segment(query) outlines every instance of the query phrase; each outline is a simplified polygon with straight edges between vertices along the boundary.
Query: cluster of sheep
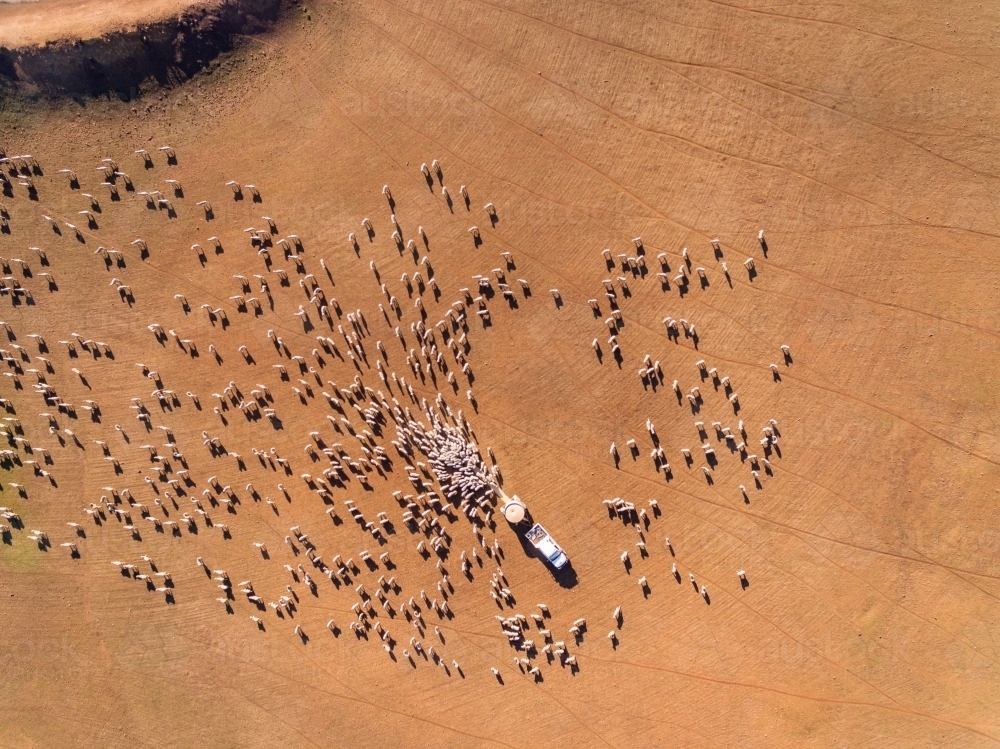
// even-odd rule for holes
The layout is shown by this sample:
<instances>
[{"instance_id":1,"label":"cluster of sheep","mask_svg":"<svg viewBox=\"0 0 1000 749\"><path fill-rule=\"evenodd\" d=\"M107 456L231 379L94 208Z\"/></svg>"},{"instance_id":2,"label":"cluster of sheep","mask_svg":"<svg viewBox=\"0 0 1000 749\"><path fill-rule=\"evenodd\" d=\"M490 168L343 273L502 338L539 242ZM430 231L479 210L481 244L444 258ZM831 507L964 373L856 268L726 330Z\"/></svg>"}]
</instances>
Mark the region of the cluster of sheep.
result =
<instances>
[{"instance_id":1,"label":"cluster of sheep","mask_svg":"<svg viewBox=\"0 0 1000 749\"><path fill-rule=\"evenodd\" d=\"M451 500L467 500L481 504L493 494L493 482L476 446L468 441L461 430L435 419L432 427L428 429L418 422L413 422L413 438L418 447L428 458L435 475L445 494Z\"/></svg>"}]
</instances>

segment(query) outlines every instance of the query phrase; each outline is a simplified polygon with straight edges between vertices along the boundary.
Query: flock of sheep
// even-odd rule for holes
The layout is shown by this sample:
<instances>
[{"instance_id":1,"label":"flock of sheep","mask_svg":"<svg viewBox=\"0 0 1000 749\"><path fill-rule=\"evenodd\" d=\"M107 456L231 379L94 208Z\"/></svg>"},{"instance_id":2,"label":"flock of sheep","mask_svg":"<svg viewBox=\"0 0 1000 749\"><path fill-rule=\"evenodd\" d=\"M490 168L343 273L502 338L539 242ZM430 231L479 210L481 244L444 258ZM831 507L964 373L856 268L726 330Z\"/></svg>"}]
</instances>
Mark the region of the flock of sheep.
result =
<instances>
[{"instance_id":1,"label":"flock of sheep","mask_svg":"<svg viewBox=\"0 0 1000 749\"><path fill-rule=\"evenodd\" d=\"M221 614L242 614L259 631L284 630L307 643L317 635L305 621L317 600L363 642L377 640L393 661L437 664L447 675L467 675L448 651L449 625L486 576L503 635L515 650L515 668L540 680L547 664L577 670L577 654L553 631L553 614L545 603L525 616L501 564L505 554L501 540L518 532L494 518L495 486L504 481L492 448L484 460L472 425L454 402L461 394L475 410L470 340L495 323L490 307L498 290L513 310L519 306L506 274L516 268L512 252L501 252L502 267L472 276L473 285L448 292L435 273L428 233L421 225L411 238L398 220L392 191L386 186L392 245L417 268L395 285L384 279L372 254L382 230L366 217L345 248L314 248L294 233L279 237L280 218L264 216L237 241L214 234L190 247L201 269L217 285L214 258L238 241L248 269L232 277L234 293L207 293L201 283L172 295L194 334L157 321L162 311L144 303L138 281L158 272L142 265L172 254L154 234L117 244L102 235L101 220L110 211L143 210L210 228L219 195L190 199L177 178L178 153L168 146L135 152L142 179L164 187L139 190L124 166L108 157L89 170L62 169L54 181L32 155L2 157L3 190L16 212L0 202L3 228L0 291L14 307L3 328L2 430L9 444L0 454L0 466L19 480L2 480L11 507L0 507L4 543L60 544L74 564L87 557L93 534L118 534L130 559L108 559L118 574L174 606L215 598ZM140 322L149 339L105 342L86 335L86 314L69 323L49 311L49 299L78 283L61 259L83 248L108 276L122 315ZM701 444L677 450L688 468L702 452L704 479L713 484L719 452L740 460L758 490L780 452L778 424L773 418L763 428L758 457L741 419L735 429L713 420L714 445L702 420L693 422ZM627 302L634 284L648 283L644 242L634 238L634 256L601 252L606 270L622 274L603 280L604 297L564 311L587 309L608 330L610 353L621 365ZM742 407L730 378L697 357L697 384L686 389L671 381L677 404L699 419L710 391L737 415ZM337 265L366 260L373 275L378 310L344 310L334 294ZM604 500L610 516L637 530L640 557L650 557L646 536L661 511L652 499L649 512L622 498ZM711 285L705 267L694 268L686 247L674 276L665 252L656 279L664 291ZM79 490L61 467L66 452L106 475L103 488L69 511ZM34 529L33 503L40 497L67 505L66 531ZM667 383L660 361L647 353L637 374L652 399ZM673 476L669 455L651 420L646 420L651 460L669 483ZM219 542L247 548L242 569L230 571L209 563ZM667 340L688 340L695 359L699 336L692 321L664 318ZM70 221L49 206L50 191L69 189L83 205ZM256 517L289 524L283 545L256 537ZM420 166L428 186L453 205L440 162ZM231 181L224 185L236 201L264 202L258 186ZM290 431L303 452L285 456L267 439L277 429ZM147 349L165 371L120 359L119 348ZM265 348L228 330L239 317L241 330L268 328ZM240 451L232 421L245 422L253 444L247 460ZM574 648L586 639L586 618L574 618L565 629ZM607 637L616 648L624 618L619 605L605 614L616 624ZM488 236L474 225L468 231L478 259ZM134 422L110 424L105 413L114 412L132 411ZM326 622L327 637L343 635L335 617ZM188 363L192 378L177 375L176 357ZM463 184L456 193L471 213L469 189ZM145 476L137 486L127 477L136 464ZM522 302L530 299L530 283L518 278ZM499 217L494 203L483 208L492 226ZM10 256L14 246L28 248L30 260ZM634 461L642 452L632 437L626 443ZM553 301L561 310L569 300L552 288ZM694 589L710 603L709 592L690 575ZM82 190L94 171L99 180L90 193ZM328 531L347 522L357 527L349 533ZM617 466L623 458L613 442L609 451ZM596 337L592 346L603 364L604 350ZM650 572L637 581L648 596ZM717 261L724 255L717 239L711 245ZM633 560L626 550L620 559L629 571ZM750 258L744 265L752 279L757 268ZM186 573L197 566L205 580ZM572 557L573 538L563 540Z\"/></svg>"}]
</instances>

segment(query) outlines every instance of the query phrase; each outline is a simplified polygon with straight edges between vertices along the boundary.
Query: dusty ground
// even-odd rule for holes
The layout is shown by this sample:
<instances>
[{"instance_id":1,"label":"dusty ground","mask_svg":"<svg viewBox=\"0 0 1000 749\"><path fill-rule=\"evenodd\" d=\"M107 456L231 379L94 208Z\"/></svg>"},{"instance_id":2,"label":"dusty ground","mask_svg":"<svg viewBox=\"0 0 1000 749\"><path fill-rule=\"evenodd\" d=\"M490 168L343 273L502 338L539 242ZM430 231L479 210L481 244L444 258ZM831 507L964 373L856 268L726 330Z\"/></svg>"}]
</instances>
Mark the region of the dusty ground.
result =
<instances>
[{"instance_id":1,"label":"dusty ground","mask_svg":"<svg viewBox=\"0 0 1000 749\"><path fill-rule=\"evenodd\" d=\"M195 4L195 0L39 0L35 2L24 2L2 7L3 23L0 27L0 46L19 47L44 44L49 41L67 39L89 39L145 23L155 22L176 14Z\"/></svg>"},{"instance_id":2,"label":"dusty ground","mask_svg":"<svg viewBox=\"0 0 1000 749\"><path fill-rule=\"evenodd\" d=\"M0 501L22 518L0 547L2 746L512 746L988 746L1000 741L998 659L998 303L995 15L977 3L765 6L699 0L674 7L607 3L411 3L374 0L301 6L274 33L251 40L211 74L142 101L7 105L1 124L6 152L36 157L35 201L13 175L9 232L0 236L7 273L32 295L5 293L10 368L0 387L24 433L12 435ZM500 606L489 594L496 563L476 541L463 514L447 520L450 619L426 607L419 591L440 602L435 556L423 560L392 492L412 494L390 416L380 436L392 469L362 468L332 493L337 525L301 476L328 466L303 452L314 430L359 461L360 444L338 420L368 428L342 395L342 415L321 394L356 378L417 414L440 390L407 367L419 295L457 392L431 367L453 413L462 408L482 449L493 447L505 483L568 551L576 576L555 578L502 521L483 538L499 542L514 604ZM434 325L478 273L491 279L488 328L467 308L471 385ZM496 617L539 612L578 666L540 651L545 638L529 618L539 678L522 673ZM353 557L363 571L335 584L310 564L316 595L283 568L303 561L283 539L297 525L325 560ZM375 620L396 640L393 661L373 628L363 640L348 629L359 581L373 594L380 576L396 576L392 618L374 601ZM161 522L192 513L198 532L160 533L122 498L142 540L109 512L99 526L83 510L112 492L126 489ZM399 275L429 272L394 244L383 184L390 185L404 242L414 238L441 292L408 295ZM749 460L710 426L745 423L747 451L764 458L761 429L775 418L781 435L755 487ZM265 384L280 423L212 410L231 381L247 400ZM119 560L152 574L144 555L173 576L173 602L110 564ZM266 604L294 589L301 603L291 615L259 610L236 588L248 579ZM343 311L330 328L298 281L309 275ZM193 484L179 497L142 445L153 444L176 478L182 452ZM383 545L349 515L348 498L373 522L384 511L393 523ZM268 227L262 216L275 219L270 271L243 229ZM213 477L231 487L240 504L194 507ZM347 357L348 313L360 308L367 323L355 367ZM399 301L405 349L377 307L391 311L369 264ZM604 279L616 289L621 365L612 357ZM416 653L402 608L413 597L428 624ZM636 524L611 518L604 501L619 496L647 512ZM196 557L234 581L230 614ZM154 370L179 401L162 409L137 363ZM110 156L122 172L114 202L95 167ZM645 420L652 419L672 474L655 469ZM413 383L417 403L376 372L382 340L385 370ZM718 461L708 482L696 421L703 421ZM388 551L396 569L365 570L359 553ZM665 315L696 325L696 337L666 338ZM305 374L267 339L270 329L320 377ZM663 370L655 389L636 375L647 353ZM35 368L77 418L41 398ZM617 255L640 257L632 238L641 236L647 273L618 264ZM730 379L740 412L696 362ZM459 554L476 549L483 563L463 577ZM161 190L174 208L148 206L139 191ZM670 386L701 390L697 414ZM506 303L492 269L503 269L517 306ZM436 159L443 170L430 189L419 167ZM234 295L261 300L261 315L239 311ZM686 246L691 260L686 291L675 282ZM344 359L319 351L316 334L332 337ZM244 460L208 452L203 431ZM303 242L287 259L277 240L292 233ZM85 192L97 197L101 210L88 228ZM152 323L197 346L153 338ZM291 472L251 451L274 447ZM150 411L148 431L130 408L135 397ZM235 201L228 180L259 189ZM588 627L575 644L568 628L582 616ZM29 538L33 528L48 533L47 551ZM98 246L124 253L105 264ZM267 277L274 309L254 275ZM294 315L304 304L312 331ZM659 254L671 268L661 286Z\"/></svg>"}]
</instances>

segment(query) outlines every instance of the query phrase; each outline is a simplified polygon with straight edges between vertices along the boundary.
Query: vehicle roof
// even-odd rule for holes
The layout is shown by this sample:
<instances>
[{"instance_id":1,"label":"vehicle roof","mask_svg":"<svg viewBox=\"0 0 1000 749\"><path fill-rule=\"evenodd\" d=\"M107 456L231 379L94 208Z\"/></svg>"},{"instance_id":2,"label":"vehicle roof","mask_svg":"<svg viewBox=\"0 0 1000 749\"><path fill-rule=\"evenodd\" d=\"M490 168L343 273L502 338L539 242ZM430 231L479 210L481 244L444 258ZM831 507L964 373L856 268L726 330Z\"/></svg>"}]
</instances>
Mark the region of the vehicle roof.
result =
<instances>
[{"instance_id":1,"label":"vehicle roof","mask_svg":"<svg viewBox=\"0 0 1000 749\"><path fill-rule=\"evenodd\" d=\"M547 556L552 557L562 552L561 549L550 536L546 535L542 540L537 543L537 548Z\"/></svg>"}]
</instances>

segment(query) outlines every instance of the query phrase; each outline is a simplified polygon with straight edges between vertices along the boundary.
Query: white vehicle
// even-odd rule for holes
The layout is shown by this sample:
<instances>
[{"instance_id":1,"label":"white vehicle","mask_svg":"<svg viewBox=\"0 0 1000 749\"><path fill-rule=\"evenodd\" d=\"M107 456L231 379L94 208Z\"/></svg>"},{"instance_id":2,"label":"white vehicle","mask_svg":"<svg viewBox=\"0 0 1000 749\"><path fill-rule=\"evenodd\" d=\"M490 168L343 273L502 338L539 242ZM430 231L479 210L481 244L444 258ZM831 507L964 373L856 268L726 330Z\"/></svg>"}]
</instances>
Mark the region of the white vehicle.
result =
<instances>
[{"instance_id":1,"label":"white vehicle","mask_svg":"<svg viewBox=\"0 0 1000 749\"><path fill-rule=\"evenodd\" d=\"M541 525L536 523L524 534L527 539L542 555L545 560L556 569L561 569L567 565L569 561L568 556ZM516 495L509 497L496 483L491 483L491 487L495 494L504 502L501 511L507 521L515 528L527 520L527 509L523 501Z\"/></svg>"},{"instance_id":2,"label":"white vehicle","mask_svg":"<svg viewBox=\"0 0 1000 749\"><path fill-rule=\"evenodd\" d=\"M554 540L551 536L541 525L536 523L532 528L525 533L525 536L550 564L556 569L561 569L569 562L568 557L558 544Z\"/></svg>"}]
</instances>

